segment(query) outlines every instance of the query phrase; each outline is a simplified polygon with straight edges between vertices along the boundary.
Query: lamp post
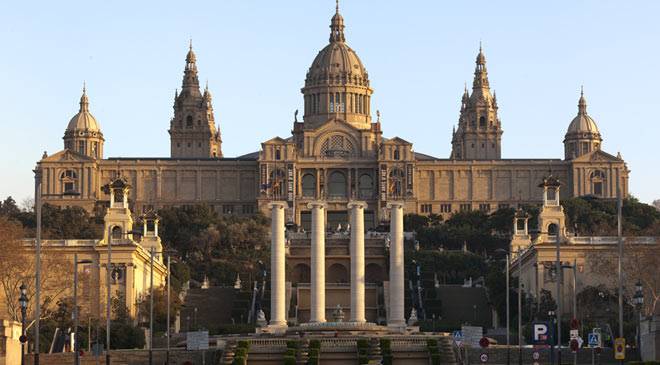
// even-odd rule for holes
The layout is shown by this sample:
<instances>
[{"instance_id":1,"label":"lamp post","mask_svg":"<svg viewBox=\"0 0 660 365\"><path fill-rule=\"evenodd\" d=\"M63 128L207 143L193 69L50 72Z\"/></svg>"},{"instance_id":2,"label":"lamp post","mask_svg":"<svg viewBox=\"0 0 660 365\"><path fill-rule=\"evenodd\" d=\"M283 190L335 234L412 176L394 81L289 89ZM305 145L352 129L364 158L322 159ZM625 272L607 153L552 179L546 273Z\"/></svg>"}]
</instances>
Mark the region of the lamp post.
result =
<instances>
[{"instance_id":1,"label":"lamp post","mask_svg":"<svg viewBox=\"0 0 660 365\"><path fill-rule=\"evenodd\" d=\"M506 361L507 365L510 365L510 294L510 263L511 259L510 254L507 250L500 248L495 250L495 252L506 253L505 260L506 293L506 335L507 355L507 359Z\"/></svg>"},{"instance_id":2,"label":"lamp post","mask_svg":"<svg viewBox=\"0 0 660 365\"><path fill-rule=\"evenodd\" d=\"M522 264L521 249L519 248L517 252L518 268L518 339L519 361L519 365L523 365L522 352L522 338L523 340L522 331Z\"/></svg>"},{"instance_id":3,"label":"lamp post","mask_svg":"<svg viewBox=\"0 0 660 365\"><path fill-rule=\"evenodd\" d=\"M73 318L74 322L73 329L73 338L72 336L73 343L74 361L74 365L80 365L80 358L78 348L78 338L79 316L77 300L78 274L78 264L90 264L93 262L88 259L84 259L79 261L77 253L74 253L74 269L73 276L74 274L73 291Z\"/></svg>"},{"instance_id":4,"label":"lamp post","mask_svg":"<svg viewBox=\"0 0 660 365\"><path fill-rule=\"evenodd\" d=\"M641 360L642 353L641 352L641 331L640 326L641 324L642 310L644 302L643 286L642 285L641 280L638 280L635 286L635 293L633 297L633 303L638 313L637 320L637 335L636 342L639 359Z\"/></svg>"},{"instance_id":5,"label":"lamp post","mask_svg":"<svg viewBox=\"0 0 660 365\"><path fill-rule=\"evenodd\" d=\"M553 331L554 329L554 325L556 321L556 315L555 311L549 309L548 313L548 317L550 320L551 324L553 324ZM554 342L554 337L550 343L550 364L554 364L554 359L553 361L554 355L554 348L553 350ZM561 363L557 364L561 365Z\"/></svg>"},{"instance_id":6,"label":"lamp post","mask_svg":"<svg viewBox=\"0 0 660 365\"><path fill-rule=\"evenodd\" d=\"M40 305L41 283L41 252L42 218L42 197L46 196L49 197L78 196L81 194L74 191L66 191L60 194L42 194L42 170L38 167L33 171L35 175L35 203L36 227L35 242L36 240L35 257L35 311L34 315L35 319L34 334L34 365L39 365L40 329L40 323L41 309Z\"/></svg>"},{"instance_id":7,"label":"lamp post","mask_svg":"<svg viewBox=\"0 0 660 365\"><path fill-rule=\"evenodd\" d=\"M20 293L19 302L21 309L22 334L20 338L21 346L21 365L25 365L25 344L27 343L26 332L26 321L28 300L27 295L27 287L23 282L20 287Z\"/></svg>"}]
</instances>

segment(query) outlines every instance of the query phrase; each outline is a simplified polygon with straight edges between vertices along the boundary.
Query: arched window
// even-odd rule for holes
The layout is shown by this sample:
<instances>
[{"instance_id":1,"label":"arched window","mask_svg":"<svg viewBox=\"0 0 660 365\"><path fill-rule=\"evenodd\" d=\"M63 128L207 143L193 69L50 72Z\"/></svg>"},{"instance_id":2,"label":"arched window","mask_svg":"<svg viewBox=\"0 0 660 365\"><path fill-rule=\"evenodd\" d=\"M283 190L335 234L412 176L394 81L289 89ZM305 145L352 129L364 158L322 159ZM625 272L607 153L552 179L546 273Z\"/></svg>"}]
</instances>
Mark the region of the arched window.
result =
<instances>
[{"instance_id":1,"label":"arched window","mask_svg":"<svg viewBox=\"0 0 660 365\"><path fill-rule=\"evenodd\" d=\"M78 153L85 155L86 153L86 141L78 141Z\"/></svg>"},{"instance_id":2,"label":"arched window","mask_svg":"<svg viewBox=\"0 0 660 365\"><path fill-rule=\"evenodd\" d=\"M121 240L122 236L122 231L121 227L117 226L114 226L111 230L111 239L112 241L116 241Z\"/></svg>"},{"instance_id":3,"label":"arched window","mask_svg":"<svg viewBox=\"0 0 660 365\"><path fill-rule=\"evenodd\" d=\"M330 101L329 106L329 112L334 112L335 99L334 98L334 93L330 93L329 97Z\"/></svg>"},{"instance_id":4,"label":"arched window","mask_svg":"<svg viewBox=\"0 0 660 365\"><path fill-rule=\"evenodd\" d=\"M271 171L270 182L271 192L273 197L277 198L281 198L285 196L285 187L286 183L284 170L279 169Z\"/></svg>"},{"instance_id":5,"label":"arched window","mask_svg":"<svg viewBox=\"0 0 660 365\"><path fill-rule=\"evenodd\" d=\"M399 149L395 147L393 155L393 159L396 160L400 160L400 153Z\"/></svg>"},{"instance_id":6,"label":"arched window","mask_svg":"<svg viewBox=\"0 0 660 365\"><path fill-rule=\"evenodd\" d=\"M343 172L335 171L330 174L329 178L328 187L328 193L330 197L347 197L347 183L346 176Z\"/></svg>"},{"instance_id":7,"label":"arched window","mask_svg":"<svg viewBox=\"0 0 660 365\"><path fill-rule=\"evenodd\" d=\"M314 175L309 173L302 176L302 191L303 197L315 197L316 195L316 179Z\"/></svg>"},{"instance_id":8,"label":"arched window","mask_svg":"<svg viewBox=\"0 0 660 365\"><path fill-rule=\"evenodd\" d=\"M322 157L335 158L345 158L351 156L353 153L353 145L351 141L343 136L339 135L333 135L324 140L322 144L320 153Z\"/></svg>"},{"instance_id":9,"label":"arched window","mask_svg":"<svg viewBox=\"0 0 660 365\"><path fill-rule=\"evenodd\" d=\"M548 225L548 235L551 236L557 236L558 234L558 228L557 224L553 223L552 223Z\"/></svg>"},{"instance_id":10,"label":"arched window","mask_svg":"<svg viewBox=\"0 0 660 365\"><path fill-rule=\"evenodd\" d=\"M404 175L403 171L397 168L395 168L390 172L390 176L388 190L391 197L402 197Z\"/></svg>"},{"instance_id":11,"label":"arched window","mask_svg":"<svg viewBox=\"0 0 660 365\"><path fill-rule=\"evenodd\" d=\"M344 265L337 263L333 263L327 270L326 282L331 283L349 283L349 278L348 269Z\"/></svg>"},{"instance_id":12,"label":"arched window","mask_svg":"<svg viewBox=\"0 0 660 365\"><path fill-rule=\"evenodd\" d=\"M373 197L374 191L374 186L373 179L370 175L366 174L362 174L359 178L359 194L360 198L365 199L369 199Z\"/></svg>"},{"instance_id":13,"label":"arched window","mask_svg":"<svg viewBox=\"0 0 660 365\"><path fill-rule=\"evenodd\" d=\"M385 280L385 276L383 268L379 265L374 263L366 264L365 271L365 282L369 283L373 283L380 284Z\"/></svg>"},{"instance_id":14,"label":"arched window","mask_svg":"<svg viewBox=\"0 0 660 365\"><path fill-rule=\"evenodd\" d=\"M291 280L293 284L302 283L310 283L311 273L310 267L304 263L296 264L293 270L292 276Z\"/></svg>"},{"instance_id":15,"label":"arched window","mask_svg":"<svg viewBox=\"0 0 660 365\"><path fill-rule=\"evenodd\" d=\"M186 119L186 127L191 128L193 127L193 117L190 115L188 115Z\"/></svg>"},{"instance_id":16,"label":"arched window","mask_svg":"<svg viewBox=\"0 0 660 365\"><path fill-rule=\"evenodd\" d=\"M479 119L479 126L482 127L486 127L486 123L484 115L483 117L482 115Z\"/></svg>"}]
</instances>

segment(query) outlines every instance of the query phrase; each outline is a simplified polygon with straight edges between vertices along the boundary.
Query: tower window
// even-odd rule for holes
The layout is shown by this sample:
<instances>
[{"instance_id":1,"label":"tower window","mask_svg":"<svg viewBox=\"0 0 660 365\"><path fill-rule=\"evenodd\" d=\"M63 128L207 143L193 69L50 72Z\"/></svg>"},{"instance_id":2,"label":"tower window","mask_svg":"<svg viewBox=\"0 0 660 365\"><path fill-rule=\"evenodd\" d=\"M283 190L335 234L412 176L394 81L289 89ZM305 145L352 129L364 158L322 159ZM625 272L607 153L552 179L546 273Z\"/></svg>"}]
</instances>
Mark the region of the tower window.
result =
<instances>
[{"instance_id":1,"label":"tower window","mask_svg":"<svg viewBox=\"0 0 660 365\"><path fill-rule=\"evenodd\" d=\"M78 153L82 154L86 154L86 141L78 141Z\"/></svg>"},{"instance_id":2,"label":"tower window","mask_svg":"<svg viewBox=\"0 0 660 365\"><path fill-rule=\"evenodd\" d=\"M400 160L400 153L398 148L397 147L394 151L394 154L393 159L396 160Z\"/></svg>"},{"instance_id":3,"label":"tower window","mask_svg":"<svg viewBox=\"0 0 660 365\"><path fill-rule=\"evenodd\" d=\"M198 142L198 147L201 148L202 144L201 146L201 142Z\"/></svg>"},{"instance_id":4,"label":"tower window","mask_svg":"<svg viewBox=\"0 0 660 365\"><path fill-rule=\"evenodd\" d=\"M193 127L193 117L189 115L188 117L187 115L186 122L186 127L191 128Z\"/></svg>"},{"instance_id":5,"label":"tower window","mask_svg":"<svg viewBox=\"0 0 660 365\"><path fill-rule=\"evenodd\" d=\"M276 160L280 160L281 158L281 151L278 149L276 149L275 152L275 158Z\"/></svg>"},{"instance_id":6,"label":"tower window","mask_svg":"<svg viewBox=\"0 0 660 365\"><path fill-rule=\"evenodd\" d=\"M191 147L191 143L189 141L187 144L188 149L189 148Z\"/></svg>"},{"instance_id":7,"label":"tower window","mask_svg":"<svg viewBox=\"0 0 660 365\"><path fill-rule=\"evenodd\" d=\"M334 95L332 92L329 96L330 101L329 102L329 112L334 112L334 103L335 105Z\"/></svg>"},{"instance_id":8,"label":"tower window","mask_svg":"<svg viewBox=\"0 0 660 365\"><path fill-rule=\"evenodd\" d=\"M316 196L316 179L314 175L310 174L305 174L302 178L302 193L304 197L312 197Z\"/></svg>"},{"instance_id":9,"label":"tower window","mask_svg":"<svg viewBox=\"0 0 660 365\"><path fill-rule=\"evenodd\" d=\"M480 127L486 127L485 117L481 116L479 120L479 123Z\"/></svg>"}]
</instances>

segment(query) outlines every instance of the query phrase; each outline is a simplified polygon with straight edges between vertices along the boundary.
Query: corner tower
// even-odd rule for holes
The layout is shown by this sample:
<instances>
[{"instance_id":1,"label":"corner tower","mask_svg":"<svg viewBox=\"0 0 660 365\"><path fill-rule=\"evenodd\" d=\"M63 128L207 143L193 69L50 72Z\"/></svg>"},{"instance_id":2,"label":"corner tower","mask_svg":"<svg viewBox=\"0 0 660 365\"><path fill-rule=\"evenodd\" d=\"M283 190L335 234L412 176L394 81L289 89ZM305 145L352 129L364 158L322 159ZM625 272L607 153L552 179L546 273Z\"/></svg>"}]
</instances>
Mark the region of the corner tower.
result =
<instances>
[{"instance_id":1,"label":"corner tower","mask_svg":"<svg viewBox=\"0 0 660 365\"><path fill-rule=\"evenodd\" d=\"M501 137L502 133L501 124L497 114L498 108L496 96L491 95L489 84L485 58L481 46L477 56L472 91L470 95L466 87L462 98L458 129L453 132L451 158L459 160L495 160L501 158Z\"/></svg>"},{"instance_id":2,"label":"corner tower","mask_svg":"<svg viewBox=\"0 0 660 365\"><path fill-rule=\"evenodd\" d=\"M601 135L595 121L587 113L587 103L582 89L578 104L578 115L571 121L564 139L565 155L565 160L570 160L596 150L600 150L602 141Z\"/></svg>"},{"instance_id":3,"label":"corner tower","mask_svg":"<svg viewBox=\"0 0 660 365\"><path fill-rule=\"evenodd\" d=\"M357 129L366 130L371 129L370 102L370 97L373 91L369 85L368 73L356 53L346 44L344 30L344 21L337 4L336 11L331 20L329 44L319 52L309 69L306 76L305 85L301 91L304 96L304 129L313 129L333 118L343 120Z\"/></svg>"},{"instance_id":4,"label":"corner tower","mask_svg":"<svg viewBox=\"0 0 660 365\"><path fill-rule=\"evenodd\" d=\"M103 147L104 139L98 123L94 116L89 112L89 100L86 91L86 86L84 86L82 95L80 99L80 105L79 112L70 119L63 137L64 143L64 148L95 159L103 159Z\"/></svg>"},{"instance_id":5,"label":"corner tower","mask_svg":"<svg viewBox=\"0 0 660 365\"><path fill-rule=\"evenodd\" d=\"M171 141L171 158L222 158L221 141L219 127L216 128L212 103L212 97L207 85L203 93L200 90L196 60L196 56L192 49L192 42L187 55L181 92L175 92L174 107L174 116L171 120L169 132Z\"/></svg>"}]
</instances>

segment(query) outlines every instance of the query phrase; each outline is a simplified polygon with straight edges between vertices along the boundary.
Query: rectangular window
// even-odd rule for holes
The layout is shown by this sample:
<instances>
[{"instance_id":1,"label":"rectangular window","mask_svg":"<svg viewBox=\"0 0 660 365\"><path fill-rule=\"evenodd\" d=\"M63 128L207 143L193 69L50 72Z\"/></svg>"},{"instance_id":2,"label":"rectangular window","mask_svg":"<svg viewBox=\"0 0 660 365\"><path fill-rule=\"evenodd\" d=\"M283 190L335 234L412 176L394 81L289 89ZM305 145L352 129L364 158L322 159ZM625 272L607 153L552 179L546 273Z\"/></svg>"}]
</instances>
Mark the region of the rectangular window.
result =
<instances>
[{"instance_id":1,"label":"rectangular window","mask_svg":"<svg viewBox=\"0 0 660 365\"><path fill-rule=\"evenodd\" d=\"M424 213L432 213L432 204L422 204L421 207L421 212Z\"/></svg>"},{"instance_id":2,"label":"rectangular window","mask_svg":"<svg viewBox=\"0 0 660 365\"><path fill-rule=\"evenodd\" d=\"M252 205L247 204L242 206L242 210L243 214L254 214L254 206Z\"/></svg>"},{"instance_id":3,"label":"rectangular window","mask_svg":"<svg viewBox=\"0 0 660 365\"><path fill-rule=\"evenodd\" d=\"M440 208L441 213L451 213L452 209L452 205L450 204L442 204L441 203Z\"/></svg>"},{"instance_id":4,"label":"rectangular window","mask_svg":"<svg viewBox=\"0 0 660 365\"><path fill-rule=\"evenodd\" d=\"M460 204L460 211L462 212L466 212L471 211L471 204L467 203L468 204Z\"/></svg>"},{"instance_id":5,"label":"rectangular window","mask_svg":"<svg viewBox=\"0 0 660 365\"><path fill-rule=\"evenodd\" d=\"M507 209L511 206L507 203L502 203L498 204L498 209Z\"/></svg>"},{"instance_id":6,"label":"rectangular window","mask_svg":"<svg viewBox=\"0 0 660 365\"><path fill-rule=\"evenodd\" d=\"M334 95L332 92L329 96L329 112L334 112Z\"/></svg>"},{"instance_id":7,"label":"rectangular window","mask_svg":"<svg viewBox=\"0 0 660 365\"><path fill-rule=\"evenodd\" d=\"M64 185L64 192L73 192L75 190L74 187L74 183L72 182L65 182Z\"/></svg>"},{"instance_id":8,"label":"rectangular window","mask_svg":"<svg viewBox=\"0 0 660 365\"><path fill-rule=\"evenodd\" d=\"M232 205L224 205L223 204L222 209L223 214L233 214L234 210L234 206Z\"/></svg>"},{"instance_id":9,"label":"rectangular window","mask_svg":"<svg viewBox=\"0 0 660 365\"><path fill-rule=\"evenodd\" d=\"M490 212L490 204L486 203L484 204L480 204L479 206L479 210L486 213Z\"/></svg>"}]
</instances>

